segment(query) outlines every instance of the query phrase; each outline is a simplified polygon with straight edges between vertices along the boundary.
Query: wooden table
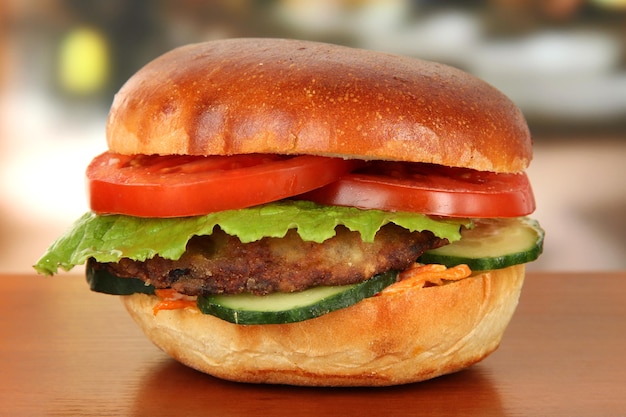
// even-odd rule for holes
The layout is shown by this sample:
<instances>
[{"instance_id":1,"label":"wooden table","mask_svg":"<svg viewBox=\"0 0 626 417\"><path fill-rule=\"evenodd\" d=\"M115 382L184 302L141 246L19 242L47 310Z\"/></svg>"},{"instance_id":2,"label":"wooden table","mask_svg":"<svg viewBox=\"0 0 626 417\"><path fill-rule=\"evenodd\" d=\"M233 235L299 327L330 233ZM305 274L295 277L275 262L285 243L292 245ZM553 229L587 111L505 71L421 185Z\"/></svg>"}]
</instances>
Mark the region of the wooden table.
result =
<instances>
[{"instance_id":1,"label":"wooden table","mask_svg":"<svg viewBox=\"0 0 626 417\"><path fill-rule=\"evenodd\" d=\"M626 272L563 274L532 273L528 276L520 305L499 350L485 360L466 371L421 383L388 388L342 389L247 385L221 381L179 365L150 344L126 314L120 302L114 297L90 292L81 276L70 274L49 278L32 275L3 275L0 280L0 416L256 416L260 415L397 416L413 415L457 416L626 416Z\"/></svg>"}]
</instances>

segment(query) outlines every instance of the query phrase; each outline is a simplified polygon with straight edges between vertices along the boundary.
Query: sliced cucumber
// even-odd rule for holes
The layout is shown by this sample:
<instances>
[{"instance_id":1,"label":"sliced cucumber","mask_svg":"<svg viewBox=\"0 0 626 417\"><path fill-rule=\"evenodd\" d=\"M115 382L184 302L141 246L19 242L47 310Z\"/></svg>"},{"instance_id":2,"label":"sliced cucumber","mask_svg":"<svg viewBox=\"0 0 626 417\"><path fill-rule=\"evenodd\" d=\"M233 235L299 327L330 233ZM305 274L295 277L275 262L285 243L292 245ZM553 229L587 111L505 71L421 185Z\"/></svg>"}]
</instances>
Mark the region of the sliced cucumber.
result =
<instances>
[{"instance_id":1,"label":"sliced cucumber","mask_svg":"<svg viewBox=\"0 0 626 417\"><path fill-rule=\"evenodd\" d=\"M213 315L230 322L238 324L280 324L297 322L317 317L335 310L347 307L376 294L397 280L397 272L388 272L376 276L366 281L357 284L341 286L321 286L294 293L274 293L263 296L258 296L249 294L229 295L214 295L198 297L198 307L203 313Z\"/></svg>"},{"instance_id":2,"label":"sliced cucumber","mask_svg":"<svg viewBox=\"0 0 626 417\"><path fill-rule=\"evenodd\" d=\"M473 270L487 270L504 268L513 265L529 262L538 258L543 249L544 232L536 221L525 217L523 218L499 219L481 219L475 221L475 226L471 229L463 229L461 239L450 244L424 253L418 261L422 263L435 263L445 265L449 267L460 264L466 264Z\"/></svg>"},{"instance_id":3,"label":"sliced cucumber","mask_svg":"<svg viewBox=\"0 0 626 417\"><path fill-rule=\"evenodd\" d=\"M89 265L86 267L86 277L92 291L115 295L129 295L135 293L139 293L154 294L154 286L147 284L142 280L135 278L121 278L104 270L96 269Z\"/></svg>"},{"instance_id":4,"label":"sliced cucumber","mask_svg":"<svg viewBox=\"0 0 626 417\"><path fill-rule=\"evenodd\" d=\"M365 298L373 296L395 282L397 278L397 272L391 271L374 277L362 283L342 286L322 286L295 293L275 293L263 296L257 296L249 294L229 295L217 295L199 296L197 302L198 308L205 314L210 314L234 323L245 324L275 324L297 322L320 316L329 312L352 305ZM115 295L129 295L135 293L155 294L155 287L135 278L121 278L104 270L100 270L88 265L86 269L87 280L92 291Z\"/></svg>"}]
</instances>

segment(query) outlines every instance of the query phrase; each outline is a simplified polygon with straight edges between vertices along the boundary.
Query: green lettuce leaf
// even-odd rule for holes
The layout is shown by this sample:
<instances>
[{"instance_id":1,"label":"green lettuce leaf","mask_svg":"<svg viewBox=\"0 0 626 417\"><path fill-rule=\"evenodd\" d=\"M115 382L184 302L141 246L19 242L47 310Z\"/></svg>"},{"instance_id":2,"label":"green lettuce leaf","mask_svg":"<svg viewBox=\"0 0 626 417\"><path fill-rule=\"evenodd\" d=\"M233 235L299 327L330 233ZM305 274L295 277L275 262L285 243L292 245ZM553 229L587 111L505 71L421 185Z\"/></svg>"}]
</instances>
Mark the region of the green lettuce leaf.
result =
<instances>
[{"instance_id":1,"label":"green lettuce leaf","mask_svg":"<svg viewBox=\"0 0 626 417\"><path fill-rule=\"evenodd\" d=\"M364 241L371 242L379 228L388 223L393 223L412 231L429 230L439 237L446 238L451 242L460 239L460 224L469 225L469 220L436 220L420 214L391 212L376 210L361 210L349 207L322 206L309 202L287 200L244 209L219 212L202 216L178 218L143 218L120 215L99 215L89 212L76 221L72 228L54 242L34 266L39 273L51 275L60 269L69 270L93 257L99 262L117 262L123 258L143 261L157 255L169 259L177 259L184 253L188 240L195 235L210 235L216 225L230 235L236 236L244 243L255 241L265 237L283 237L289 229L295 229L303 240L320 243L334 236L336 226L342 225L351 230L359 232Z\"/></svg>"}]
</instances>

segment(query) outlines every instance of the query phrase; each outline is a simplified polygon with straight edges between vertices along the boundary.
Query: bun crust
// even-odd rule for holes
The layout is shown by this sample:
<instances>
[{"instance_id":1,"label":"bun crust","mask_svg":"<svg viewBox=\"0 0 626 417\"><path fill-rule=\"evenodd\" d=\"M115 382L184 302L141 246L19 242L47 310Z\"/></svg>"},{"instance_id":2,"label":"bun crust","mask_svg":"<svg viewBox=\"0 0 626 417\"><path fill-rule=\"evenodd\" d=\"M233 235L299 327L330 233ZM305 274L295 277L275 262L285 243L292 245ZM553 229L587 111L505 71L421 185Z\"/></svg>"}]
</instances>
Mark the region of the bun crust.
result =
<instances>
[{"instance_id":1,"label":"bun crust","mask_svg":"<svg viewBox=\"0 0 626 417\"><path fill-rule=\"evenodd\" d=\"M488 84L464 72L444 65L376 52L314 42L278 39L248 39L214 41L184 46L163 55L148 64L127 81L115 97L107 123L107 141L111 151L126 154L187 154L210 155L253 153L310 154L355 158L425 162L499 172L521 172L529 165L532 155L530 134L525 120L519 109L504 95Z\"/></svg>"},{"instance_id":2,"label":"bun crust","mask_svg":"<svg viewBox=\"0 0 626 417\"><path fill-rule=\"evenodd\" d=\"M220 378L241 382L287 384L313 386L384 386L415 382L458 371L480 361L496 349L517 305L524 278L524 264L488 272L438 287L427 287L396 294L369 298L353 306L304 322L282 325L235 325L192 309L152 312L157 297L142 294L121 297L127 310L153 343L183 364Z\"/></svg>"}]
</instances>

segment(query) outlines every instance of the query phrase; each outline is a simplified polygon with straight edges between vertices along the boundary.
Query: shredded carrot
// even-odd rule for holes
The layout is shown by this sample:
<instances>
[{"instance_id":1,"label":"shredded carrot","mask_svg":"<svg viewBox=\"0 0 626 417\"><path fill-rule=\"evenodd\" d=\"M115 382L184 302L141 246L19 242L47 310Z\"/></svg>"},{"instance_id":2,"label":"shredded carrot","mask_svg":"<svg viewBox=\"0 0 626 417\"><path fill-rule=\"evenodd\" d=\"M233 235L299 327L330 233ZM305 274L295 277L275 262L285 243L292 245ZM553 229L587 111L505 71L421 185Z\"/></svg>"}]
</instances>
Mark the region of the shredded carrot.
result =
<instances>
[{"instance_id":1,"label":"shredded carrot","mask_svg":"<svg viewBox=\"0 0 626 417\"><path fill-rule=\"evenodd\" d=\"M164 310L171 310L191 307L196 308L196 298L187 296L172 289L156 289L155 294L159 299L158 303L153 308L154 315L158 314L159 311Z\"/></svg>"},{"instance_id":2,"label":"shredded carrot","mask_svg":"<svg viewBox=\"0 0 626 417\"><path fill-rule=\"evenodd\" d=\"M399 281L383 290L380 295L397 293L411 289L416 289L424 287L428 283L439 286L444 284L445 281L456 281L467 277L471 275L471 270L467 265L463 264L448 268L443 265L435 264L420 264L416 263L406 270L400 273L399 277Z\"/></svg>"}]
</instances>

